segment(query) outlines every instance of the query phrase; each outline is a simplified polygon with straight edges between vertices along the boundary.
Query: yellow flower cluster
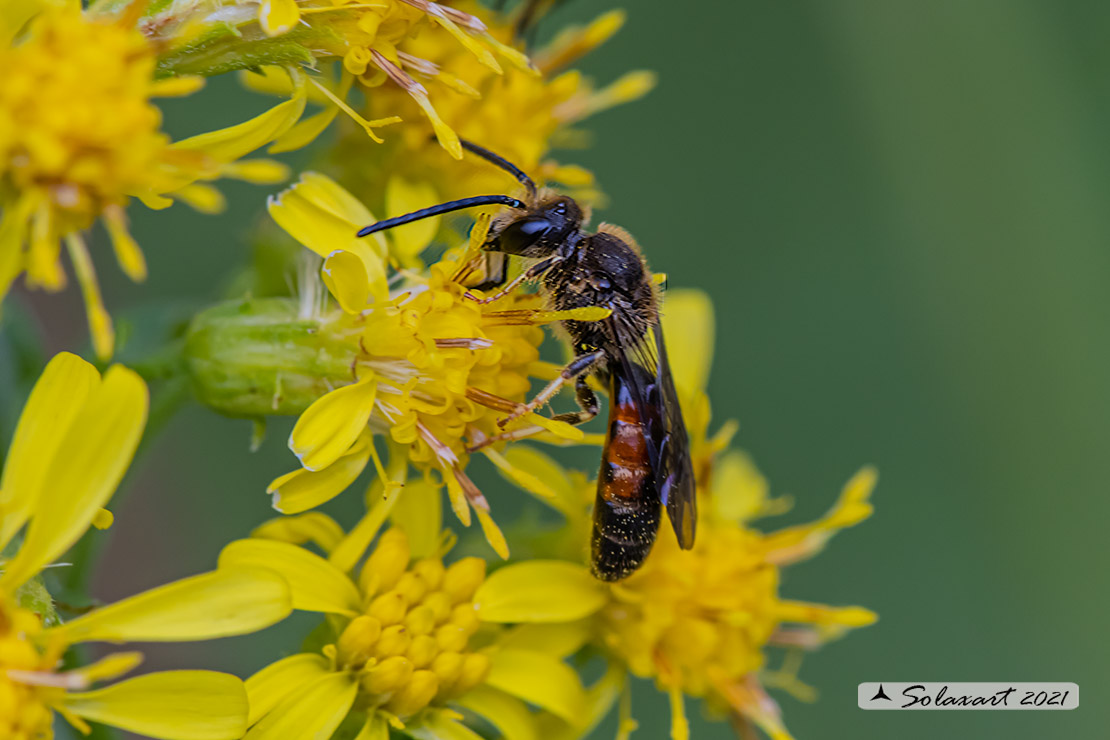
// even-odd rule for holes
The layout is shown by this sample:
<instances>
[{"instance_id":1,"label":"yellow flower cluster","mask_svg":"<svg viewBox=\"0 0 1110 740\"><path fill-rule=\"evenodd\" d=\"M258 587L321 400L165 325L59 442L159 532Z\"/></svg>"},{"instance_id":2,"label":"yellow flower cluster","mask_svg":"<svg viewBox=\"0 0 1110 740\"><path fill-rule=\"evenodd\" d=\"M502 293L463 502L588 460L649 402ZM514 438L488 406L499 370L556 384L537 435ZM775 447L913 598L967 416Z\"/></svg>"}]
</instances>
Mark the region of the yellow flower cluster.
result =
<instances>
[{"instance_id":1,"label":"yellow flower cluster","mask_svg":"<svg viewBox=\"0 0 1110 740\"><path fill-rule=\"evenodd\" d=\"M599 90L581 72L564 69L606 41L623 26L624 12L611 10L585 27L570 27L532 56L534 69L511 68L496 73L474 56L432 34L422 34L406 40L398 49L413 73L433 87L445 87L436 97L436 108L443 122L462 137L499 153L540 181L555 180L575 189L576 196L593 196L593 175L583 168L543 160L553 146L578 144L584 136L570 127L597 112L640 98L654 87L655 75L646 71L633 71ZM502 192L506 183L505 174L476 159L453 164L442 151L425 145L429 134L426 127L411 124L400 128L382 147L369 147L350 134L341 141L344 148L364 153L357 168L344 168L345 177L361 192L381 197L380 176L384 173L431 186L433 199L447 200L482 193ZM382 87L367 96L366 114L370 119L396 114L408 123L417 119L417 101L395 87ZM508 46L512 42L513 24L503 19L489 18L490 34ZM484 15L477 3L465 3L462 7L476 15Z\"/></svg>"},{"instance_id":2,"label":"yellow flower cluster","mask_svg":"<svg viewBox=\"0 0 1110 740\"><path fill-rule=\"evenodd\" d=\"M51 736L55 710L86 734L89 721L101 722L158 738L196 737L206 740L236 740L246 728L247 698L242 681L230 675L205 671L171 671L148 674L89 691L91 684L123 675L142 662L140 652L113 653L89 665L60 670L61 659L72 645L89 641L176 641L208 639L251 632L279 621L291 612L290 591L284 580L268 570L233 567L188 578L142 593L61 623L38 576L44 568L73 545L96 520L109 521L103 509L130 462L145 423L148 389L136 374L120 366L111 367L102 377L90 364L64 352L49 362L21 414L0 479L0 552L22 532L22 541L7 560L0 560L0 737L28 740Z\"/></svg>"},{"instance_id":3,"label":"yellow flower cluster","mask_svg":"<svg viewBox=\"0 0 1110 740\"><path fill-rule=\"evenodd\" d=\"M270 204L271 215L286 231L326 260L321 274L339 308L315 317L318 336L349 362L352 381L322 396L302 413L290 437L290 445L303 467L271 483L277 510L292 514L321 504L347 487L373 458L383 478L385 468L376 460L373 433L385 434L418 469L441 472L457 516L468 526L472 506L491 542L500 554L507 556L506 544L488 515L488 503L464 472L467 446L502 432L495 422L524 400L530 376L542 371L537 348L544 334L537 325L566 317L561 313L541 310L538 296L518 294L489 305L472 300L455 276L467 259L450 254L423 274L400 271L397 286L391 289L387 266L394 251L384 237L368 242L353 238L358 227L374 221L373 215L345 190L323 175L309 173ZM582 434L565 424L532 413L524 420L567 438L578 439ZM590 308L575 314L585 319L606 315ZM485 231L477 227L471 245L481 244Z\"/></svg>"},{"instance_id":4,"label":"yellow flower cluster","mask_svg":"<svg viewBox=\"0 0 1110 740\"><path fill-rule=\"evenodd\" d=\"M204 211L220 210L223 198L201 181L227 176L271 184L285 178L284 168L272 162L234 163L238 158L267 142L266 133L258 129L261 120L173 144L161 128L161 114L151 97L188 94L202 86L201 78L155 79L156 51L132 25L135 19L129 12L117 17L90 17L76 2L45 5L21 33L20 13L0 14L0 86L0 275L0 300L22 272L30 286L58 292L66 285L60 250L65 245L84 296L95 349L103 360L111 356L114 342L112 323L103 303L92 260L81 232L102 218L121 268L132 280L141 281L147 276L144 256L129 232L124 208L134 196L154 208L165 208L176 197Z\"/></svg>"},{"instance_id":5,"label":"yellow flower cluster","mask_svg":"<svg viewBox=\"0 0 1110 740\"><path fill-rule=\"evenodd\" d=\"M567 579L565 564L514 566L526 570L507 579L499 573L487 580L485 561L471 556L445 567L440 554L444 540L432 537L427 519L412 522L412 537L399 527L386 530L354 579L347 575L376 531L345 533L323 514L311 513L263 524L252 539L233 542L221 553L220 567L266 566L289 581L295 608L327 613L336 637L318 652L297 653L269 665L247 680L250 709L248 740L296 737L329 737L350 714L370 738L385 737L390 726L424 737L471 737L453 706L482 715L507 737L526 739L540 736L525 700L556 714L560 726L569 726L585 708L586 696L572 669L531 647L497 625L504 622L551 621L553 610L542 589L519 589L520 580L555 575L547 580L558 588L560 575L586 596L579 603L554 606L554 611L577 618L596 606L598 587L580 567ZM327 560L301 546L311 540L326 552Z\"/></svg>"}]
</instances>

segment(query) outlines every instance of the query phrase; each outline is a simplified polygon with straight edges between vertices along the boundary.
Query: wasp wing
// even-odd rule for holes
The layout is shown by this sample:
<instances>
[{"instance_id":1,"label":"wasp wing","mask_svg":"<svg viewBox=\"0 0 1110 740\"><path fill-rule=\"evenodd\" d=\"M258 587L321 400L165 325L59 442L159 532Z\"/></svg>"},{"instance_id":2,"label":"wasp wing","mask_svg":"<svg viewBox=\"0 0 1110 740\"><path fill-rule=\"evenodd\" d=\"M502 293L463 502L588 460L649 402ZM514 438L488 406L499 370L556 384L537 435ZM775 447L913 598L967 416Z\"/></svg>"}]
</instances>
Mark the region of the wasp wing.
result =
<instances>
[{"instance_id":1,"label":"wasp wing","mask_svg":"<svg viewBox=\"0 0 1110 740\"><path fill-rule=\"evenodd\" d=\"M617 310L606 320L613 337L618 366L611 370L624 373L632 390L633 397L644 411L643 416L648 427L649 455L661 501L665 505L680 546L686 550L693 546L696 530L696 487L690 456L688 436L667 356L661 325L657 322L650 326L646 336L642 330L642 321L624 311Z\"/></svg>"}]
</instances>

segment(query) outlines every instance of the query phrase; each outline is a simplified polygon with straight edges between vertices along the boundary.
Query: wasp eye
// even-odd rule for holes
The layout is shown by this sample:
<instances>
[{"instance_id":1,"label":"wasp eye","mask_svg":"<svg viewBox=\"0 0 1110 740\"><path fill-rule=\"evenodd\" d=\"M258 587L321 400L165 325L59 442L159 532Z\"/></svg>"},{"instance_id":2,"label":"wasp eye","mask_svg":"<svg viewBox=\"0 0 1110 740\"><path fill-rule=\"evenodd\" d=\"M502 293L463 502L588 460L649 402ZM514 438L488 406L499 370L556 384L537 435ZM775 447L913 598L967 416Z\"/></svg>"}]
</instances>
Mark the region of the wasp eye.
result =
<instances>
[{"instance_id":1,"label":"wasp eye","mask_svg":"<svg viewBox=\"0 0 1110 740\"><path fill-rule=\"evenodd\" d=\"M541 235L546 231L551 228L551 224L545 219L527 219L517 222L517 229L522 236L531 237L535 237Z\"/></svg>"},{"instance_id":2,"label":"wasp eye","mask_svg":"<svg viewBox=\"0 0 1110 740\"><path fill-rule=\"evenodd\" d=\"M565 215L567 210L565 202L557 202L553 209L555 213L561 215Z\"/></svg>"}]
</instances>

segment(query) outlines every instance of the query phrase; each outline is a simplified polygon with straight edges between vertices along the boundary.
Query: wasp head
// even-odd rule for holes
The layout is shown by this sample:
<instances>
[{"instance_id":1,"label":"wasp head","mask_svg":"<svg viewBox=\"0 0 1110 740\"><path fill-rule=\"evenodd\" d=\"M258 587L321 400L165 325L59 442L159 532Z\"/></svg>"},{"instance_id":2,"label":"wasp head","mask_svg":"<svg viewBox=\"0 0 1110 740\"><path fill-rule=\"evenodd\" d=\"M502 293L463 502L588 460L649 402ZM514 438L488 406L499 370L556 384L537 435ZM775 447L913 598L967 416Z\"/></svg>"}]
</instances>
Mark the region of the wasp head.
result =
<instances>
[{"instance_id":1,"label":"wasp head","mask_svg":"<svg viewBox=\"0 0 1110 740\"><path fill-rule=\"evenodd\" d=\"M541 201L536 205L525 210L516 210L504 215L495 221L483 249L514 255L542 258L551 255L564 245L574 241L574 236L578 234L583 220L582 210L573 199L565 196L554 196Z\"/></svg>"}]
</instances>

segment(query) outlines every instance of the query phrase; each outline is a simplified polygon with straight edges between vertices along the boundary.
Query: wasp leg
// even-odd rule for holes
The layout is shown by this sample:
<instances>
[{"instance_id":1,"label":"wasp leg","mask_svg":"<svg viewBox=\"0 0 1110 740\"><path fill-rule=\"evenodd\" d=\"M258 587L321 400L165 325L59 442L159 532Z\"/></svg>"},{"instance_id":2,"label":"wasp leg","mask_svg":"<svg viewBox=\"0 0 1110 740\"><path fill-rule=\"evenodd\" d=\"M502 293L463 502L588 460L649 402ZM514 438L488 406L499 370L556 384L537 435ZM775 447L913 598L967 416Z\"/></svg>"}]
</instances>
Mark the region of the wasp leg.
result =
<instances>
[{"instance_id":1,"label":"wasp leg","mask_svg":"<svg viewBox=\"0 0 1110 740\"><path fill-rule=\"evenodd\" d=\"M585 374L581 374L576 379L576 401L580 407L579 411L555 415L552 420L564 422L573 426L585 423L596 417L599 412L599 406L597 398L593 391L589 386Z\"/></svg>"},{"instance_id":2,"label":"wasp leg","mask_svg":"<svg viewBox=\"0 0 1110 740\"><path fill-rule=\"evenodd\" d=\"M564 368L558 377L553 380L538 393L529 403L521 405L508 416L498 420L497 425L502 428L510 422L538 409L550 401L563 385L583 374L604 357L604 353L601 349L596 351L576 357ZM596 398L594 403L596 407Z\"/></svg>"},{"instance_id":3,"label":"wasp leg","mask_svg":"<svg viewBox=\"0 0 1110 740\"><path fill-rule=\"evenodd\" d=\"M531 280L541 275L562 259L558 254L535 264L512 280L496 293L484 298L479 298L468 290L463 296L479 304L488 304L500 299L512 292L519 284L527 280Z\"/></svg>"}]
</instances>

